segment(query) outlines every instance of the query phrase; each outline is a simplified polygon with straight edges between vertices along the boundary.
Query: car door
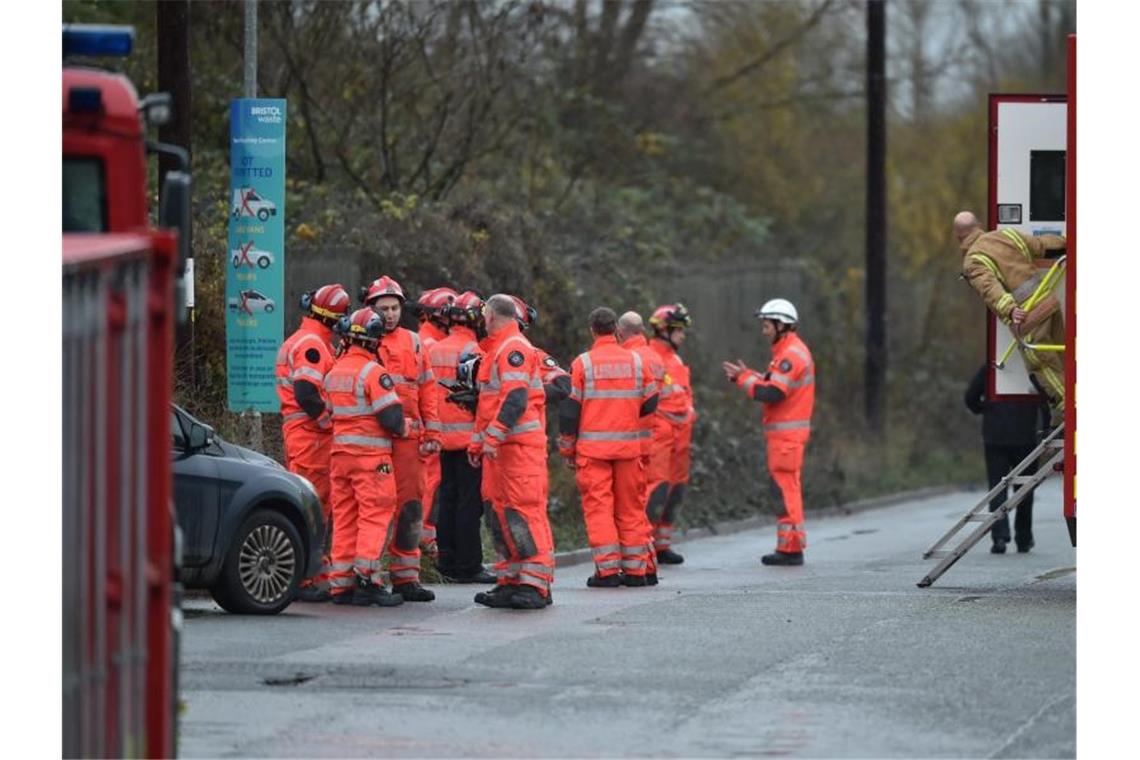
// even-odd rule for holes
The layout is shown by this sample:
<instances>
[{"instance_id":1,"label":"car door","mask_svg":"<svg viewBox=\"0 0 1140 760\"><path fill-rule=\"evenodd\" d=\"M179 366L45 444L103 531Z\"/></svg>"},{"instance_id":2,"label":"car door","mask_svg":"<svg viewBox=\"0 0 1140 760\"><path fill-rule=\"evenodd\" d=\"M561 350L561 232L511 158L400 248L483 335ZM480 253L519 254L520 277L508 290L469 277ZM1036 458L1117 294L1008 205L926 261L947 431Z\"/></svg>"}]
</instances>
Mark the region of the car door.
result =
<instances>
[{"instance_id":1,"label":"car door","mask_svg":"<svg viewBox=\"0 0 1140 760\"><path fill-rule=\"evenodd\" d=\"M217 459L209 454L207 449L197 452L188 451L188 444L190 420L172 409L174 496L177 519L183 535L183 566L191 567L204 565L211 561L218 528L220 509L220 485Z\"/></svg>"}]
</instances>

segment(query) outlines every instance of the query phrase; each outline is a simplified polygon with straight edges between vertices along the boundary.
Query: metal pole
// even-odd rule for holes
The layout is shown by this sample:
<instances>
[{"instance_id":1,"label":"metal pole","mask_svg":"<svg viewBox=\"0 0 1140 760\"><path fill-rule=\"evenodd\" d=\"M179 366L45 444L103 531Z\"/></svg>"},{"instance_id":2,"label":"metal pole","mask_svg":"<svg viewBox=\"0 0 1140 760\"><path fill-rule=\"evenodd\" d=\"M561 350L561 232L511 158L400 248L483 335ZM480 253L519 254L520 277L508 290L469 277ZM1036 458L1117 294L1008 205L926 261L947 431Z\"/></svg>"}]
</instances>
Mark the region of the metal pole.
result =
<instances>
[{"instance_id":1,"label":"metal pole","mask_svg":"<svg viewBox=\"0 0 1140 760\"><path fill-rule=\"evenodd\" d=\"M244 49L244 98L256 98L257 94L258 18L257 0L245 0ZM260 412L254 411L252 415L252 422L250 434L250 447L259 452L263 450L263 439L262 418Z\"/></svg>"},{"instance_id":2,"label":"metal pole","mask_svg":"<svg viewBox=\"0 0 1140 760\"><path fill-rule=\"evenodd\" d=\"M885 66L885 0L870 0L867 7L867 149L866 240L866 298L867 320L865 382L867 423L873 433L879 437L884 433L887 361L886 314L886 235L887 219L886 196L886 89Z\"/></svg>"}]
</instances>

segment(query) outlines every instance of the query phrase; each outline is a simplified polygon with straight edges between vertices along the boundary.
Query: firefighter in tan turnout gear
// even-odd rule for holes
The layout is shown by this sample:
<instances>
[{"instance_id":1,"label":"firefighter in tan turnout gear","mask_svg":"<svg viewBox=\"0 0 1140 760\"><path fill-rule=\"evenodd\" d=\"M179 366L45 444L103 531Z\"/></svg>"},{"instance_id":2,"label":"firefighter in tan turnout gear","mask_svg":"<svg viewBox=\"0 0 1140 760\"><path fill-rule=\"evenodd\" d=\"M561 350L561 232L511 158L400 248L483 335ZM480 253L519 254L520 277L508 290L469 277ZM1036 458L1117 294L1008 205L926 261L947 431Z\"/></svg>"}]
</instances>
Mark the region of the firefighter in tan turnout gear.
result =
<instances>
[{"instance_id":1,"label":"firefighter in tan turnout gear","mask_svg":"<svg viewBox=\"0 0 1140 760\"><path fill-rule=\"evenodd\" d=\"M973 212L963 211L955 216L953 226L963 256L962 265L963 277L982 298L988 309L1026 344L1063 345L1065 340L1063 314L1058 300L1050 293L1029 310L1024 308L1045 275L1036 262L1052 251L1064 251L1066 241L1062 235L1031 236L1009 228L986 232ZM1057 351L1035 351L1019 344L1019 349L1029 373L1049 398L1054 426L1061 423L1063 416L1065 390L1064 353Z\"/></svg>"}]
</instances>

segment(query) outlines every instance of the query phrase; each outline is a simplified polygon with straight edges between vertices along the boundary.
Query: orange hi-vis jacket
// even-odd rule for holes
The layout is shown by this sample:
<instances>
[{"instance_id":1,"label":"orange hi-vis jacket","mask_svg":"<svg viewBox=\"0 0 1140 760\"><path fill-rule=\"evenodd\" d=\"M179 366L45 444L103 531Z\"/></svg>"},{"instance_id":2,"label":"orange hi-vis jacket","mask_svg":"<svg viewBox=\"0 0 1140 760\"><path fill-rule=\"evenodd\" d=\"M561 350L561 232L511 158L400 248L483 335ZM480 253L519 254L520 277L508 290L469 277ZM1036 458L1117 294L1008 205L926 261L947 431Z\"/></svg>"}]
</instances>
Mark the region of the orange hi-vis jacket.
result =
<instances>
[{"instance_id":1,"label":"orange hi-vis jacket","mask_svg":"<svg viewBox=\"0 0 1140 760\"><path fill-rule=\"evenodd\" d=\"M326 413L315 419L302 409L295 397L294 382L304 379L321 391L324 377L334 363L331 329L312 317L303 317L300 328L286 339L277 353L275 370L277 395L280 401L284 433L288 434L297 429L323 434L331 434L331 421Z\"/></svg>"},{"instance_id":2,"label":"orange hi-vis jacket","mask_svg":"<svg viewBox=\"0 0 1140 760\"><path fill-rule=\"evenodd\" d=\"M580 404L580 413L576 429L562 430L564 434L577 437L572 450L561 441L560 448L566 455L571 452L589 458L611 460L641 457L644 425L641 418L650 415L651 409L645 408L647 402L658 393L658 388L640 354L620 346L612 335L597 336L590 350L579 355L572 364L570 399Z\"/></svg>"},{"instance_id":3,"label":"orange hi-vis jacket","mask_svg":"<svg viewBox=\"0 0 1140 760\"><path fill-rule=\"evenodd\" d=\"M482 355L473 329L460 325L455 325L448 336L432 345L427 351L430 368L437 381L433 386L432 392L437 396L438 422L426 424L429 430L433 430L438 434L443 449L453 451L466 449L475 428L475 416L465 408L446 401L447 389L438 384L438 380L455 381L457 374L457 367L460 357L466 353Z\"/></svg>"},{"instance_id":4,"label":"orange hi-vis jacket","mask_svg":"<svg viewBox=\"0 0 1140 760\"><path fill-rule=\"evenodd\" d=\"M814 364L810 351L795 332L787 332L773 344L771 361L767 371L762 374L755 370L747 370L739 374L735 382L752 398L756 398L760 388L769 387L777 389L785 395L783 400L763 404L762 417L763 429L767 438L802 442L806 442L810 435L810 422L814 404L815 387L814 378Z\"/></svg>"},{"instance_id":5,"label":"orange hi-vis jacket","mask_svg":"<svg viewBox=\"0 0 1140 760\"><path fill-rule=\"evenodd\" d=\"M428 423L438 422L437 396L432 388L435 382L418 334L401 327L397 328L381 338L378 352L385 369L395 384L395 389L403 406L405 414L412 422L402 437L427 440L438 440L438 432L427 428Z\"/></svg>"},{"instance_id":6,"label":"orange hi-vis jacket","mask_svg":"<svg viewBox=\"0 0 1140 760\"><path fill-rule=\"evenodd\" d=\"M499 332L483 341L484 358L478 373L479 396L476 414L476 428L470 442L479 443L489 437L500 443L515 443L546 448L547 440L545 425L545 393L541 377L542 372L538 352L522 334L516 323L510 323Z\"/></svg>"},{"instance_id":7,"label":"orange hi-vis jacket","mask_svg":"<svg viewBox=\"0 0 1140 760\"><path fill-rule=\"evenodd\" d=\"M418 333L424 352L432 347L431 346L447 337L449 333L429 320L420 324Z\"/></svg>"},{"instance_id":8,"label":"orange hi-vis jacket","mask_svg":"<svg viewBox=\"0 0 1140 760\"><path fill-rule=\"evenodd\" d=\"M394 404L399 408L400 400L394 389L394 382L370 352L358 346L351 346L336 362L324 379L324 387L331 410L333 433L332 452L365 456L381 453L390 455L392 450L392 433L382 427L377 415Z\"/></svg>"},{"instance_id":9,"label":"orange hi-vis jacket","mask_svg":"<svg viewBox=\"0 0 1140 760\"><path fill-rule=\"evenodd\" d=\"M664 364L660 354L650 346L644 335L634 335L624 341L621 345L639 355L649 376L655 384L659 393L663 386L665 373ZM642 418L642 455L649 455L652 442L652 433L657 417L654 413Z\"/></svg>"},{"instance_id":10,"label":"orange hi-vis jacket","mask_svg":"<svg viewBox=\"0 0 1140 760\"><path fill-rule=\"evenodd\" d=\"M664 340L656 338L649 342L650 347L658 354L664 367L664 374L660 391L660 398L657 409L657 415L675 425L682 425L695 421L695 416L689 366L685 365L671 344Z\"/></svg>"}]
</instances>

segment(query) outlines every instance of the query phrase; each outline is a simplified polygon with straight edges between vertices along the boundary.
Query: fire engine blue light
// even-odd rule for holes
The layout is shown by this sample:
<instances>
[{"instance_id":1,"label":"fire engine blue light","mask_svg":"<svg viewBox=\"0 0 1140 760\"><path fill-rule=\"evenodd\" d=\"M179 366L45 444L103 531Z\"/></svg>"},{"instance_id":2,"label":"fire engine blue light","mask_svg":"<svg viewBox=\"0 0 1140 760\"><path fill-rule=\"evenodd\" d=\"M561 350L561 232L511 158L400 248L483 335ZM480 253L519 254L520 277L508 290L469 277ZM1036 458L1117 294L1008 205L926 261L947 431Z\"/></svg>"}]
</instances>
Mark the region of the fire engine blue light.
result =
<instances>
[{"instance_id":1,"label":"fire engine blue light","mask_svg":"<svg viewBox=\"0 0 1140 760\"><path fill-rule=\"evenodd\" d=\"M104 56L128 56L132 50L135 33L133 27L116 25L65 25L63 29L63 55Z\"/></svg>"}]
</instances>

